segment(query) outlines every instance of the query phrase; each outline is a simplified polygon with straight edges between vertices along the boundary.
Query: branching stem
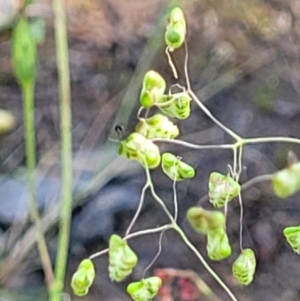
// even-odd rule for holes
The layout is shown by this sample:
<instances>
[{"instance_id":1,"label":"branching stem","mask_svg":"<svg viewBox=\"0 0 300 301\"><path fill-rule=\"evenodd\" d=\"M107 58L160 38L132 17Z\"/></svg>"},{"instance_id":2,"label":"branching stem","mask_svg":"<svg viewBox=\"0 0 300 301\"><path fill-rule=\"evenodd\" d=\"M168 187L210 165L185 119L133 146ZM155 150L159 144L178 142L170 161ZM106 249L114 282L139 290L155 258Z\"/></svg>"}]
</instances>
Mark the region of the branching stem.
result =
<instances>
[{"instance_id":1,"label":"branching stem","mask_svg":"<svg viewBox=\"0 0 300 301\"><path fill-rule=\"evenodd\" d=\"M146 191L149 186L149 184L147 181L143 188L141 193L139 205L135 214L126 232L125 236L128 236L138 217L142 208L144 202L144 198L145 194Z\"/></svg>"},{"instance_id":2,"label":"branching stem","mask_svg":"<svg viewBox=\"0 0 300 301\"><path fill-rule=\"evenodd\" d=\"M168 224L163 226L151 229L142 230L129 234L122 239L127 240L128 240L132 238L145 235L162 232L172 228L170 224ZM95 259L107 253L108 253L108 249L105 249L101 251L96 253L95 253L88 258L92 260Z\"/></svg>"},{"instance_id":3,"label":"branching stem","mask_svg":"<svg viewBox=\"0 0 300 301\"><path fill-rule=\"evenodd\" d=\"M233 131L227 127L216 118L212 115L212 114L202 103L197 96L192 90L189 90L188 92L191 97L203 112L218 126L231 136L234 140L239 141L243 140L242 139L240 136Z\"/></svg>"},{"instance_id":4,"label":"branching stem","mask_svg":"<svg viewBox=\"0 0 300 301\"><path fill-rule=\"evenodd\" d=\"M185 234L180 227L181 226L178 226L176 222L167 208L164 203L155 192L153 184L151 178L149 170L146 166L145 168L147 180L150 182L150 189L155 200L159 203L163 210L171 221L171 227L176 231L177 231L185 243L193 252L198 258L208 272L219 284L226 292L230 297L232 301L238 301L234 295L224 282L221 279L214 270L210 267L201 254L194 246L189 240Z\"/></svg>"}]
</instances>

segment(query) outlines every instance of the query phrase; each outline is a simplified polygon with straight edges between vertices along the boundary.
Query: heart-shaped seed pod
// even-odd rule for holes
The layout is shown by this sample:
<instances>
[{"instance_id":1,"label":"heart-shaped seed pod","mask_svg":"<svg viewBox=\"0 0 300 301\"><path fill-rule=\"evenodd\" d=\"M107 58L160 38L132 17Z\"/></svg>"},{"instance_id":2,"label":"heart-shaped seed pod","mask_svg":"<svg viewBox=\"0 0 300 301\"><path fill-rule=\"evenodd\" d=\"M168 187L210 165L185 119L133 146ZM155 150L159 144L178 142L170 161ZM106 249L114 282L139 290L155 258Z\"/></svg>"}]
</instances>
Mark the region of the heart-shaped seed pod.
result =
<instances>
[{"instance_id":1,"label":"heart-shaped seed pod","mask_svg":"<svg viewBox=\"0 0 300 301\"><path fill-rule=\"evenodd\" d=\"M130 283L127 288L127 291L133 300L138 301L151 301L157 294L162 284L162 280L158 277L155 276L147 278L141 280L141 281Z\"/></svg>"},{"instance_id":2,"label":"heart-shaped seed pod","mask_svg":"<svg viewBox=\"0 0 300 301\"><path fill-rule=\"evenodd\" d=\"M186 34L186 23L185 19L184 14L181 8L177 7L176 7L174 8L173 8L170 14L166 28L165 37L165 41L171 51L177 49L184 43Z\"/></svg>"},{"instance_id":3,"label":"heart-shaped seed pod","mask_svg":"<svg viewBox=\"0 0 300 301\"><path fill-rule=\"evenodd\" d=\"M138 261L137 255L134 252L128 245L126 241L119 236L114 234L110 237L109 244L109 265L108 269L110 278L115 281L119 282L126 278L127 276L131 274L133 269L136 265Z\"/></svg>"},{"instance_id":4,"label":"heart-shaped seed pod","mask_svg":"<svg viewBox=\"0 0 300 301\"><path fill-rule=\"evenodd\" d=\"M216 172L212 172L210 175L209 182L209 200L215 208L219 208L224 206L226 202L229 202L234 198L240 194L241 188L239 184L233 179L228 175L224 175L220 173Z\"/></svg>"},{"instance_id":5,"label":"heart-shaped seed pod","mask_svg":"<svg viewBox=\"0 0 300 301\"><path fill-rule=\"evenodd\" d=\"M256 266L256 261L255 254L253 250L248 248L248 249L243 250L241 254L239 256L234 262L232 267L232 271L234 276L241 284L245 285L249 285L253 280L255 272Z\"/></svg>"}]
</instances>

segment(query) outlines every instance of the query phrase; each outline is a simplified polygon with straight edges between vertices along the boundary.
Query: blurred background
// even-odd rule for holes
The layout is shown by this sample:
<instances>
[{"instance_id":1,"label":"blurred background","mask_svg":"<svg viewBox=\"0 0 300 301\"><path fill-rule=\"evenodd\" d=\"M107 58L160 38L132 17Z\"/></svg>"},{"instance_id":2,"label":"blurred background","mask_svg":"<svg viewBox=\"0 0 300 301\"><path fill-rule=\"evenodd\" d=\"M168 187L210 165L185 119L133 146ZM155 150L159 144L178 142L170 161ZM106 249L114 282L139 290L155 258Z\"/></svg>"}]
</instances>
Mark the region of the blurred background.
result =
<instances>
[{"instance_id":1,"label":"blurred background","mask_svg":"<svg viewBox=\"0 0 300 301\"><path fill-rule=\"evenodd\" d=\"M162 74L170 85L175 83L165 55L164 32L166 15L171 5L178 4L184 9L188 25L189 71L192 89L220 121L244 137L283 136L300 137L300 0L201 0L179 1L155 0L68 0L67 5L68 32L72 96L74 201L66 284L65 300L80 300L72 294L69 285L71 276L81 259L107 247L108 238L113 233L124 234L137 207L145 178L140 165L117 157L117 145L108 138L119 139L112 129L117 124L126 124L129 133L134 129L139 102L139 93L144 73L151 68ZM43 274L34 239L34 231L28 219L28 206L25 167L24 134L21 92L13 74L10 54L11 48L11 25L23 3L19 0L0 0L0 109L6 110L14 116L13 128L0 135L0 301L47 300ZM241 301L258 301L262 300L287 301L299 300L300 278L300 260L283 239L282 230L285 226L298 224L300 219L299 194L283 201L275 197L268 181L251 187L243 192L244 208L244 246L253 248L257 256L257 270L254 282L248 287L240 286L231 274L231 265L239 252L239 206L236 199L229 205L227 230L234 251L230 258L219 263L209 262ZM26 8L26 14L31 17L42 17L46 22L46 37L39 49L39 64L35 95L37 154L37 196L51 257L55 258L57 238L58 202L60 198L60 146L57 72L55 62L53 15L50 1L38 0ZM227 164L232 164L232 152L224 150L195 151L176 146L159 144L161 150L173 151L196 168L196 178L178 185L179 223L199 250L205 255L205 239L192 231L185 219L185 211L196 203L211 209L210 203L200 200L207 193L208 177L212 171L227 173ZM172 268L176 270L193 270L215 293L219 299L205 296L190 283L191 294L182 294L182 277L175 278L169 283L170 293L156 297L160 301L185 300L229 300L225 293L207 273L196 258L172 231L164 235L162 253L147 275L151 275L155 269ZM126 293L126 284L131 280L138 280L158 250L158 234L133 239L130 243L139 256L139 263L131 277L121 284L112 283L107 275L107 255L95 260L97 276L90 293L81 300L130 300ZM272 143L247 146L243 154L242 184L257 175L270 174L287 165L287 154L290 149L300 157L299 146ZM193 104L193 114L185 121L176 121L181 132L180 139L199 144L221 144L233 141ZM145 204L134 230L152 228L163 224L168 220L148 193ZM172 211L172 183L159 169L152 172L158 193ZM179 82L183 84L184 49L174 52L173 58L179 71Z\"/></svg>"}]
</instances>

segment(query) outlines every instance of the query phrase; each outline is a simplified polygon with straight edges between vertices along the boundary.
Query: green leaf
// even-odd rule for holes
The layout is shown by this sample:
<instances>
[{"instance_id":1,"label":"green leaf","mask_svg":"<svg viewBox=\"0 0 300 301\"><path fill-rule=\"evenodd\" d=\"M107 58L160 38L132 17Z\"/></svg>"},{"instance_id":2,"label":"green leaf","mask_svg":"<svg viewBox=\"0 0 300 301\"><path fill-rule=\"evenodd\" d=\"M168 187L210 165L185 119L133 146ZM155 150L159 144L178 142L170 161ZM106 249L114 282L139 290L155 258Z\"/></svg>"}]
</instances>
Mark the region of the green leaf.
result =
<instances>
[{"instance_id":1,"label":"green leaf","mask_svg":"<svg viewBox=\"0 0 300 301\"><path fill-rule=\"evenodd\" d=\"M232 271L234 276L241 284L245 285L249 285L253 280L255 272L256 266L256 261L255 254L253 250L248 248L248 249L243 250L241 254L239 256L234 262L232 267Z\"/></svg>"},{"instance_id":2,"label":"green leaf","mask_svg":"<svg viewBox=\"0 0 300 301\"><path fill-rule=\"evenodd\" d=\"M131 296L133 300L138 301L151 301L157 294L162 284L162 282L160 278L155 276L147 278L141 280L141 281L130 283L127 288L127 293Z\"/></svg>"},{"instance_id":3,"label":"green leaf","mask_svg":"<svg viewBox=\"0 0 300 301\"><path fill-rule=\"evenodd\" d=\"M110 237L109 244L109 265L108 269L109 271L109 275L112 280L120 282L121 281L131 274L133 269L136 265L138 261L137 255L134 252L127 244L128 243L119 236L114 234Z\"/></svg>"}]
</instances>

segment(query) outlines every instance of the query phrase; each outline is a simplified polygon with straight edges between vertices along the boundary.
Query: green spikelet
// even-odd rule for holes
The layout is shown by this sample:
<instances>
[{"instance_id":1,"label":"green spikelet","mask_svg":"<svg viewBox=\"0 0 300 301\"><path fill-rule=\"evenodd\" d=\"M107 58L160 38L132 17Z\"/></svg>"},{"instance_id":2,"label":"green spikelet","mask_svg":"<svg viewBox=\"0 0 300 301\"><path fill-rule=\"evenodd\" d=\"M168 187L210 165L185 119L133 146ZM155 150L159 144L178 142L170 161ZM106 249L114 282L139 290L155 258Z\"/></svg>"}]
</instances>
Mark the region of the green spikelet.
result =
<instances>
[{"instance_id":1,"label":"green spikelet","mask_svg":"<svg viewBox=\"0 0 300 301\"><path fill-rule=\"evenodd\" d=\"M88 293L89 289L93 282L95 277L95 272L93 262L89 259L84 259L80 264L77 270L73 275L71 282L71 286L75 295L82 296L86 295Z\"/></svg>"},{"instance_id":2,"label":"green spikelet","mask_svg":"<svg viewBox=\"0 0 300 301\"><path fill-rule=\"evenodd\" d=\"M253 280L255 272L256 266L256 261L255 254L252 249L245 249L234 262L232 267L232 271L234 276L241 284L245 285L249 285Z\"/></svg>"},{"instance_id":3,"label":"green spikelet","mask_svg":"<svg viewBox=\"0 0 300 301\"><path fill-rule=\"evenodd\" d=\"M281 198L285 198L290 196L297 192L300 188L300 162L298 162L294 164L285 169L281 170L274 174L272 181L274 191L277 196Z\"/></svg>"},{"instance_id":4,"label":"green spikelet","mask_svg":"<svg viewBox=\"0 0 300 301\"><path fill-rule=\"evenodd\" d=\"M110 237L109 244L109 265L108 269L110 278L115 281L119 282L131 274L133 269L137 265L138 259L136 255L123 239L119 236L115 234Z\"/></svg>"},{"instance_id":5,"label":"green spikelet","mask_svg":"<svg viewBox=\"0 0 300 301\"><path fill-rule=\"evenodd\" d=\"M191 98L187 92L180 92L182 93L178 93L170 95L166 95L160 99L160 101L158 105L157 105L161 112L167 116L177 118L182 120L186 119L190 116L191 110L190 106L191 100Z\"/></svg>"},{"instance_id":6,"label":"green spikelet","mask_svg":"<svg viewBox=\"0 0 300 301\"><path fill-rule=\"evenodd\" d=\"M153 116L145 119L143 118L142 117L136 126L135 131L143 135L147 138L149 139L158 138L173 139L177 137L179 135L179 131L177 126L173 124L173 122L168 119L169 118L160 114L157 114Z\"/></svg>"},{"instance_id":7,"label":"green spikelet","mask_svg":"<svg viewBox=\"0 0 300 301\"><path fill-rule=\"evenodd\" d=\"M210 175L209 182L209 200L215 208L219 208L224 206L226 202L230 201L234 198L240 194L241 188L239 184L228 175L226 176L220 173L216 172L212 172Z\"/></svg>"},{"instance_id":8,"label":"green spikelet","mask_svg":"<svg viewBox=\"0 0 300 301\"><path fill-rule=\"evenodd\" d=\"M133 300L138 301L151 301L157 294L162 284L162 282L160 278L155 276L147 278L145 278L140 281L128 284L127 291Z\"/></svg>"},{"instance_id":9,"label":"green spikelet","mask_svg":"<svg viewBox=\"0 0 300 301\"><path fill-rule=\"evenodd\" d=\"M286 227L283 231L283 233L287 241L295 253L299 254L300 256L300 226L292 226L290 227Z\"/></svg>"},{"instance_id":10,"label":"green spikelet","mask_svg":"<svg viewBox=\"0 0 300 301\"><path fill-rule=\"evenodd\" d=\"M166 88L166 84L164 79L163 78L160 74L153 70L149 70L144 76L142 88L140 96L140 102L143 107L148 108L152 107L154 105L159 102L160 98L162 97L164 93Z\"/></svg>"},{"instance_id":11,"label":"green spikelet","mask_svg":"<svg viewBox=\"0 0 300 301\"><path fill-rule=\"evenodd\" d=\"M222 212L218 211L212 211L206 210L200 207L191 207L187 212L187 218L189 222L194 229L196 231L204 234L208 234L208 233L219 229L223 229L226 221L225 216Z\"/></svg>"},{"instance_id":12,"label":"green spikelet","mask_svg":"<svg viewBox=\"0 0 300 301\"><path fill-rule=\"evenodd\" d=\"M186 23L185 19L184 14L181 8L177 7L175 7L171 12L168 21L167 28L166 26L165 41L168 46L169 46L170 50L171 51L172 51L178 48L184 43L186 34Z\"/></svg>"},{"instance_id":13,"label":"green spikelet","mask_svg":"<svg viewBox=\"0 0 300 301\"><path fill-rule=\"evenodd\" d=\"M164 153L162 156L161 165L164 172L171 180L181 181L192 178L195 176L195 171L193 167L180 160L179 158L174 155L170 153Z\"/></svg>"},{"instance_id":14,"label":"green spikelet","mask_svg":"<svg viewBox=\"0 0 300 301\"><path fill-rule=\"evenodd\" d=\"M131 160L135 160L139 162L143 166L147 165L149 169L153 169L157 167L160 163L161 159L159 149L152 141L148 139L140 133L131 133L126 139L121 141L119 145L118 152L119 155Z\"/></svg>"},{"instance_id":15,"label":"green spikelet","mask_svg":"<svg viewBox=\"0 0 300 301\"><path fill-rule=\"evenodd\" d=\"M207 254L210 259L215 261L219 261L224 259L230 256L232 251L229 242L227 234L225 230L225 229L221 227L213 231L209 231L207 234Z\"/></svg>"}]
</instances>

